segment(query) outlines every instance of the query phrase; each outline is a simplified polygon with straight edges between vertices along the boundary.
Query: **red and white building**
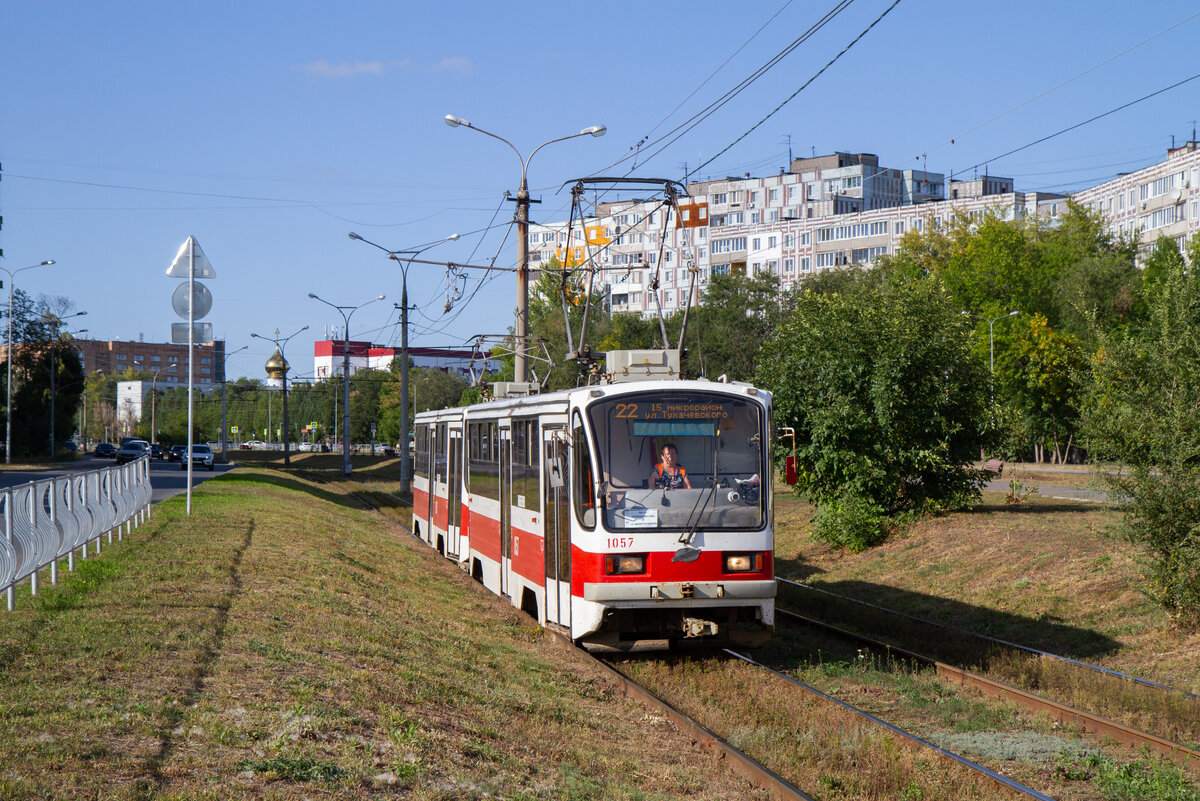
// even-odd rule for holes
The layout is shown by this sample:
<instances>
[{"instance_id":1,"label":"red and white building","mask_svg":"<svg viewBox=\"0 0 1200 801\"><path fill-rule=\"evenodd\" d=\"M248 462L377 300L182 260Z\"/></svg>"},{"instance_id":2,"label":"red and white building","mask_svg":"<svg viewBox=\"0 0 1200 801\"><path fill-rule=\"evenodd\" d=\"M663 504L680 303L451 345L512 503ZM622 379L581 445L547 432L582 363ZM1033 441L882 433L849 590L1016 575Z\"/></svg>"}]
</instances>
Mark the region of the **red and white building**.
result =
<instances>
[{"instance_id":1,"label":"red and white building","mask_svg":"<svg viewBox=\"0 0 1200 801\"><path fill-rule=\"evenodd\" d=\"M349 350L349 373L352 377L359 370L389 370L393 360L399 358L401 349L376 345L366 341L349 341L333 339L314 342L314 378L319 382L342 374L346 364L345 353ZM480 353L467 349L433 348L428 347L410 347L408 351L412 367L439 369L444 372L453 372L470 378L474 370L476 376L482 371L494 372L499 370L499 362L493 358L490 351Z\"/></svg>"}]
</instances>

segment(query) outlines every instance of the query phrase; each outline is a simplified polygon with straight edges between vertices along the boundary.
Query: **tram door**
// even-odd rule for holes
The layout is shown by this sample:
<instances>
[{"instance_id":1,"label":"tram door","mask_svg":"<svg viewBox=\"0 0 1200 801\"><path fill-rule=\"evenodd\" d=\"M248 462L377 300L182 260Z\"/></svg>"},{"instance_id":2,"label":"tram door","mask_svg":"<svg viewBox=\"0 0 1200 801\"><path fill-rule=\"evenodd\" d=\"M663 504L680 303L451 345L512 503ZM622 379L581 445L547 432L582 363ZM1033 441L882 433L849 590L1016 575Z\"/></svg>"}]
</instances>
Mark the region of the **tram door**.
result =
<instances>
[{"instance_id":1,"label":"tram door","mask_svg":"<svg viewBox=\"0 0 1200 801\"><path fill-rule=\"evenodd\" d=\"M506 596L511 594L510 581L512 540L511 521L511 480L512 476L511 463L511 429L503 426L499 431L500 529L501 551L500 578L500 594Z\"/></svg>"},{"instance_id":2,"label":"tram door","mask_svg":"<svg viewBox=\"0 0 1200 801\"><path fill-rule=\"evenodd\" d=\"M437 480L436 465L439 459L439 447L438 427L435 423L428 427L428 455L429 463L426 468L429 477L428 486L426 516L428 523L422 536L426 541L432 541L432 531L435 519Z\"/></svg>"},{"instance_id":3,"label":"tram door","mask_svg":"<svg viewBox=\"0 0 1200 801\"><path fill-rule=\"evenodd\" d=\"M449 429L448 510L447 531L445 541L445 556L459 557L460 553L461 521L462 513L462 472L463 436L461 427Z\"/></svg>"},{"instance_id":4,"label":"tram door","mask_svg":"<svg viewBox=\"0 0 1200 801\"><path fill-rule=\"evenodd\" d=\"M544 507L545 583L546 620L569 628L571 615L571 572L570 527L567 470L568 448L563 428L543 429L544 470Z\"/></svg>"},{"instance_id":5,"label":"tram door","mask_svg":"<svg viewBox=\"0 0 1200 801\"><path fill-rule=\"evenodd\" d=\"M449 512L447 499L450 482L448 472L449 447L448 434L448 424L438 423L431 427L435 437L432 447L434 467L432 476L430 497L431 503L431 521L426 540L432 546L437 547L437 531L446 532L448 528Z\"/></svg>"}]
</instances>

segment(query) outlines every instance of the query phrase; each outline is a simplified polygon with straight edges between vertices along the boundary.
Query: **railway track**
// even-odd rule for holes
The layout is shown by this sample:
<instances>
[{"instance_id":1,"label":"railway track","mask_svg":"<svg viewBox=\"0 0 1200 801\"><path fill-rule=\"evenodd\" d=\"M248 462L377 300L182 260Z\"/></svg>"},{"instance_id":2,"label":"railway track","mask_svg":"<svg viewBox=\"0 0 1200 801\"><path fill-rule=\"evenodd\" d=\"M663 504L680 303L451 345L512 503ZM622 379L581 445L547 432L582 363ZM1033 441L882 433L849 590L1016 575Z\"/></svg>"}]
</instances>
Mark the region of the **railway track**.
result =
<instances>
[{"instance_id":1,"label":"railway track","mask_svg":"<svg viewBox=\"0 0 1200 801\"><path fill-rule=\"evenodd\" d=\"M1200 751L1157 735L1085 710L1078 709L1046 697L946 662L855 631L850 630L777 606L777 616L833 633L863 645L877 652L934 668L938 676L971 688L986 695L1002 699L1034 712L1045 712L1058 722L1075 725L1085 731L1108 737L1133 749L1147 748L1184 766L1200 769ZM1078 669L1102 674L1110 678L1135 684L1154 691L1179 694L1195 702L1194 695L1076 660L978 635L974 635L875 606L837 596L840 600L865 606L877 612L904 617L934 628L953 636L971 636L983 642L1014 649L1042 658L1055 659ZM800 586L814 592L824 591L780 579L781 584Z\"/></svg>"},{"instance_id":2,"label":"railway track","mask_svg":"<svg viewBox=\"0 0 1200 801\"><path fill-rule=\"evenodd\" d=\"M813 798L786 777L759 761L692 717L685 711L614 665L577 649L561 634L551 631L557 641L581 657L594 661L609 673L627 697L635 698L670 721L716 758L721 765L766 790L770 797L780 799L809 799ZM840 631L838 636L849 636L871 648L887 652L897 657L935 666L940 676L1022 705L1046 711L1057 719L1109 737L1135 748L1146 746L1183 764L1200 768L1200 754L1186 747L993 681L948 664L848 631ZM726 656L763 671L809 695L819 703L835 706L906 742L906 747L927 751L932 758L948 760L994 785L994 792L979 797L1050 798L1040 792L964 757L929 742L845 701L825 694L742 654L729 651ZM399 497L349 478L331 477L305 471L304 477L318 483L335 487L337 492L353 498L367 509L380 509L380 499L387 506L398 506L404 502ZM1101 668L1097 669L1129 681L1137 680ZM805 620L804 624L836 629L815 621ZM1146 685L1166 691L1171 689L1142 681ZM780 617L790 617L791 613L779 610ZM361 485L362 491L352 491L352 485Z\"/></svg>"}]
</instances>

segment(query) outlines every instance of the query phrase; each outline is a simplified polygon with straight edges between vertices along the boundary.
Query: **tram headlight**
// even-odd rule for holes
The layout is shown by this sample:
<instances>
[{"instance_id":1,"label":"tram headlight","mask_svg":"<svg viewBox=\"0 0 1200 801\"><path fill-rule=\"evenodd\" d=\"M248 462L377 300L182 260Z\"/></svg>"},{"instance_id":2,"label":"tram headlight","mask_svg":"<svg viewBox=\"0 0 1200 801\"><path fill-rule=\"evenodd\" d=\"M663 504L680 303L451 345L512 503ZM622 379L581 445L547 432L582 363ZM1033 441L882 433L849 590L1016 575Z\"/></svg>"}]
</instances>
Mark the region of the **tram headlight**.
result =
<instances>
[{"instance_id":1,"label":"tram headlight","mask_svg":"<svg viewBox=\"0 0 1200 801\"><path fill-rule=\"evenodd\" d=\"M646 573L646 556L642 554L619 554L605 556L605 572L608 575L637 574Z\"/></svg>"},{"instance_id":2,"label":"tram headlight","mask_svg":"<svg viewBox=\"0 0 1200 801\"><path fill-rule=\"evenodd\" d=\"M764 558L762 553L754 553L750 554L726 554L724 558L724 569L726 573L757 572L761 572L763 569Z\"/></svg>"}]
</instances>

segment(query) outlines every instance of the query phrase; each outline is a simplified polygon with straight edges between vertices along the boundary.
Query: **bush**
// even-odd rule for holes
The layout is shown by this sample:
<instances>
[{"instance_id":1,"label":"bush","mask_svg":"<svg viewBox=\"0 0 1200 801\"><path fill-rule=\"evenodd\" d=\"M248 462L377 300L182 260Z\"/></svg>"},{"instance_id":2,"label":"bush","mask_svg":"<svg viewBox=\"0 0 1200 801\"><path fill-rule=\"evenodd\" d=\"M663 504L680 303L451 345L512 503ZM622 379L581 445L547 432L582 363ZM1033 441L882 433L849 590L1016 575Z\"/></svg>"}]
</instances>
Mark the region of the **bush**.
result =
<instances>
[{"instance_id":1,"label":"bush","mask_svg":"<svg viewBox=\"0 0 1200 801\"><path fill-rule=\"evenodd\" d=\"M841 547L857 553L879 544L885 540L890 530L890 521L883 508L862 496L846 495L821 505L813 519L814 526L813 537L817 540Z\"/></svg>"}]
</instances>

